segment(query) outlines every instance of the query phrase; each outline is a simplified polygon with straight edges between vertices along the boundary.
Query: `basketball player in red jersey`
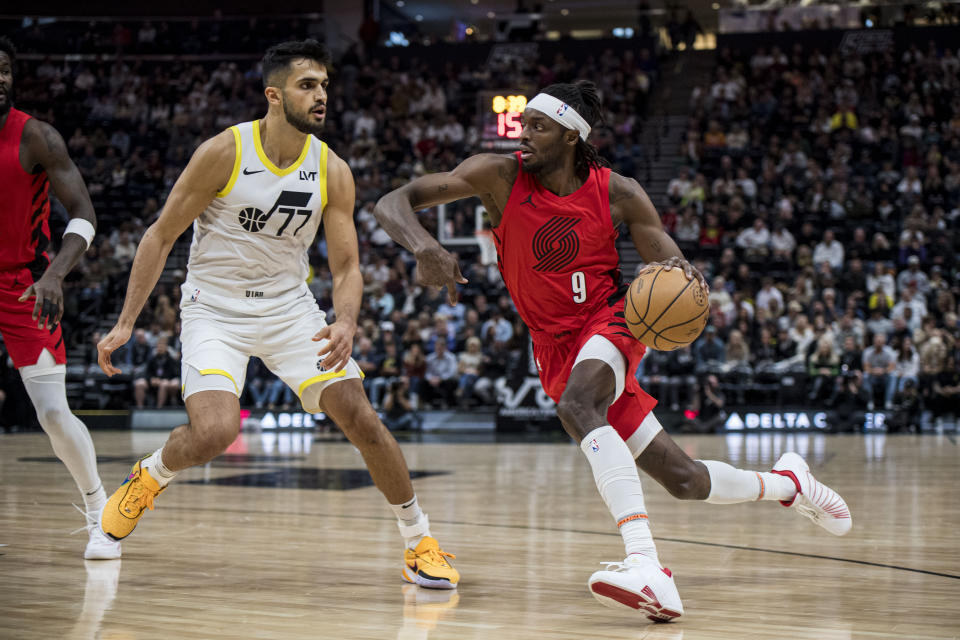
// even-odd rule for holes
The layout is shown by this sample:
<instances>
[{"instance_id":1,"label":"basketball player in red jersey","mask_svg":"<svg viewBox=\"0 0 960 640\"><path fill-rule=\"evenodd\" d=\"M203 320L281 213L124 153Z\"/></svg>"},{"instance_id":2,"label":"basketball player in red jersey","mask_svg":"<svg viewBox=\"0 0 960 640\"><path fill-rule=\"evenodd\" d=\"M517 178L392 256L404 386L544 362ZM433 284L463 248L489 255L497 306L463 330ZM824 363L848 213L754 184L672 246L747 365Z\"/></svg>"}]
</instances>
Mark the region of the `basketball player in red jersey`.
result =
<instances>
[{"instance_id":1,"label":"basketball player in red jersey","mask_svg":"<svg viewBox=\"0 0 960 640\"><path fill-rule=\"evenodd\" d=\"M65 352L60 322L63 310L62 281L86 250L94 234L95 214L81 175L69 157L63 140L54 128L12 107L15 49L9 40L0 36L0 180L4 186L0 207L3 231L0 237L0 332L34 406L40 424L50 438L56 455L65 463L83 495L88 523L89 540L85 552L85 559L112 559L120 557L120 545L101 534L98 524L106 496L97 471L94 444L84 424L71 413L67 403L65 385ZM59 251L52 263L45 252L50 242L48 192L51 186L71 217Z\"/></svg>"},{"instance_id":2,"label":"basketball player in red jersey","mask_svg":"<svg viewBox=\"0 0 960 640\"><path fill-rule=\"evenodd\" d=\"M382 197L375 210L378 220L391 237L416 255L420 284L447 287L451 300L456 297L456 284L466 283L454 258L418 223L414 211L472 196L480 197L491 219L501 272L518 312L530 330L542 386L557 403L557 413L567 432L578 441L591 466L597 487L617 523L626 547L626 559L592 575L589 581L591 591L604 605L633 608L652 620L670 621L683 614L682 604L670 571L661 567L649 527L637 466L655 479L676 497L722 504L761 500L779 500L838 536L850 531L851 519L844 500L812 477L804 460L795 453L785 453L769 474L740 470L722 462L692 460L662 429L652 411L657 402L640 388L635 373L645 348L627 331L615 240L619 224L625 223L643 260L683 269L687 277L703 279L664 230L651 200L635 180L611 172L587 140L591 125L600 119L601 105L593 82L550 85L528 103L523 114L519 153L508 155L476 154L450 172L424 176Z\"/></svg>"}]
</instances>

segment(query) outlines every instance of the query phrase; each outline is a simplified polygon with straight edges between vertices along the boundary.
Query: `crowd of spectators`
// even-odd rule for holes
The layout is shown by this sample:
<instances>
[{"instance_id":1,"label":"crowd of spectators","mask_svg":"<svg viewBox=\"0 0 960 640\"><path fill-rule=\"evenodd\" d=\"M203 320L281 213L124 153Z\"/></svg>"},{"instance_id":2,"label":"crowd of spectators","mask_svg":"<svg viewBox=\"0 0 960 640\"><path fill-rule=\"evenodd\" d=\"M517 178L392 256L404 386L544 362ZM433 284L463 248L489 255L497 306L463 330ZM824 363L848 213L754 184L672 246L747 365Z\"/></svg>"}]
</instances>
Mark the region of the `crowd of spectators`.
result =
<instances>
[{"instance_id":1,"label":"crowd of spectators","mask_svg":"<svg viewBox=\"0 0 960 640\"><path fill-rule=\"evenodd\" d=\"M783 392L786 377L806 377L803 400L840 409L897 410L899 424L917 426L923 408L937 416L955 412L960 398L960 326L958 320L960 229L960 60L957 51L931 44L864 56L794 46L786 52L775 46L748 52L721 51L711 83L692 90L689 125L679 147L683 161L669 187L662 220L688 255L693 255L711 282L711 325L692 353L657 354L644 360L648 382L667 386L660 396L673 402L696 375L718 374L714 395L724 391L728 402L756 391ZM706 382L690 402L704 403Z\"/></svg>"},{"instance_id":2,"label":"crowd of spectators","mask_svg":"<svg viewBox=\"0 0 960 640\"><path fill-rule=\"evenodd\" d=\"M305 19L246 16L223 16L221 10L215 10L210 18L163 18L151 20L117 18L80 20L68 19L53 20L12 18L0 19L0 30L15 39L19 50L24 53L45 54L98 55L102 54L149 55L174 54L178 56L257 54L278 41L306 37L313 29L313 22Z\"/></svg>"},{"instance_id":3,"label":"crowd of spectators","mask_svg":"<svg viewBox=\"0 0 960 640\"><path fill-rule=\"evenodd\" d=\"M722 50L712 83L693 90L689 127L680 143L684 162L660 207L665 225L711 282L712 325L691 349L647 355L640 379L659 400L707 424L731 402L782 400L787 373L801 381L800 398L840 409L925 407L941 414L952 410L958 395L957 234L960 175L960 62L954 52L934 47L865 57L797 48L787 54L774 47L741 55ZM637 176L643 106L659 71L652 52L600 50L595 57L512 60L503 68L351 49L335 61L326 141L355 171L364 299L354 353L371 399L392 426L416 426L419 417L407 410L493 403L499 378L520 379L529 373L527 337L495 268L478 250L461 255L467 284L457 305L414 284L412 257L393 243L373 218L373 204L384 192L425 173L449 169L478 149L475 92L508 85L531 93L542 85L586 76L598 82L607 111L607 126L596 128L591 139L619 173ZM100 220L100 232L85 259L66 282L66 339L81 358L71 360L72 374L98 381L94 344L119 309L132 257L144 228L154 220L170 188L199 142L235 122L261 117L264 107L257 60L165 61L123 57L107 61L50 59L20 62L16 104L59 127L90 189ZM178 402L178 306L185 238L141 316L134 337L118 358L127 365L131 393L109 401L151 407ZM293 407L296 398L258 360L252 360L243 402L256 407ZM310 286L322 309L332 309L331 284L322 234L310 252ZM472 217L453 207L453 232L470 230ZM428 210L421 218L435 232L437 216Z\"/></svg>"},{"instance_id":4,"label":"crowd of spectators","mask_svg":"<svg viewBox=\"0 0 960 640\"><path fill-rule=\"evenodd\" d=\"M374 220L372 206L386 191L425 173L449 169L479 149L476 92L508 85L531 95L539 86L584 77L597 79L609 111L609 128L597 131L596 142L624 173L634 173L644 104L657 74L657 58L646 48L618 46L575 61L554 53L478 66L455 60L396 55L385 49L365 55L359 48L351 48L334 62L325 141L352 166L357 186L357 222L364 282L364 302L354 356L367 375L365 384L375 405L400 416L397 406L442 407L493 403L494 381L508 374L521 377L527 372L527 340L494 264L481 262L478 249L463 255L465 273L471 282L456 306L414 284L412 256L396 247ZM65 284L66 308L64 324L69 345L82 357L71 357L71 375L102 383L93 346L119 310L136 246L146 227L155 220L170 188L200 142L234 123L262 116L265 109L258 59L155 59L135 54L167 52L186 29L192 42L207 43L191 52L222 50L227 41L210 30L217 22L84 25L62 36L71 46L133 53L102 61L54 58L20 61L16 82L18 106L58 126L87 184L98 215L100 230L93 246ZM133 339L116 356L132 389L129 400L116 393L105 401L136 406L160 406L178 402L176 366L179 350L178 301L189 231L169 259L168 267L140 317ZM294 407L297 398L255 358L251 363L243 402L256 407ZM311 287L322 309L332 309L331 280L326 264L326 244L321 234L310 251ZM448 220L453 235L473 232L464 207L452 210ZM43 53L44 34L38 25L26 33L27 49ZM437 212L425 212L422 220L435 232ZM303 24L290 24L290 37L302 37Z\"/></svg>"}]
</instances>

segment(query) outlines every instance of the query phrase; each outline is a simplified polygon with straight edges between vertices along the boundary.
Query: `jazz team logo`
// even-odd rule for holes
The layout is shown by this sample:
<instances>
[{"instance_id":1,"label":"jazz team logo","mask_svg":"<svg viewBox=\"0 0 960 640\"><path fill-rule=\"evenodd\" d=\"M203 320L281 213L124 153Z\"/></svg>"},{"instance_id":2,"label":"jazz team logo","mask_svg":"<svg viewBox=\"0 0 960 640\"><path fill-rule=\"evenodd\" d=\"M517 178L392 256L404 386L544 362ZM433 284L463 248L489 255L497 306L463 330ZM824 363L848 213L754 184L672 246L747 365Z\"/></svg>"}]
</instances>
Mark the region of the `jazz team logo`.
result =
<instances>
[{"instance_id":1,"label":"jazz team logo","mask_svg":"<svg viewBox=\"0 0 960 640\"><path fill-rule=\"evenodd\" d=\"M241 225L246 231L255 233L260 231L266 223L269 218L262 210L252 207L248 207L241 210L238 215L238 220Z\"/></svg>"},{"instance_id":2,"label":"jazz team logo","mask_svg":"<svg viewBox=\"0 0 960 640\"><path fill-rule=\"evenodd\" d=\"M304 218L293 230L292 235L296 235L307 223L311 217L314 210L307 208L312 196L312 192L304 192L283 190L270 210L266 212L254 207L247 207L241 210L238 215L238 223L248 232L259 233L276 213L278 217L287 216L281 225L276 229L275 236L281 236L295 217L299 216Z\"/></svg>"}]
</instances>

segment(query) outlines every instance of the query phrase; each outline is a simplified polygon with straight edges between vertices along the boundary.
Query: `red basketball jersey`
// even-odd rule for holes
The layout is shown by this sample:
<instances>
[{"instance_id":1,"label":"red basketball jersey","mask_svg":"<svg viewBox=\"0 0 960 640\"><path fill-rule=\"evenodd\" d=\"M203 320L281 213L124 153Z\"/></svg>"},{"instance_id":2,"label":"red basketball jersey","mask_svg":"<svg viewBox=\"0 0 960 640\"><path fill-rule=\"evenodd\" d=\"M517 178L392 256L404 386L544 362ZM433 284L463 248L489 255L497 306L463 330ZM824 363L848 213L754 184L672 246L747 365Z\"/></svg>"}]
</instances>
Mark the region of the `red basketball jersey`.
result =
<instances>
[{"instance_id":1,"label":"red basketball jersey","mask_svg":"<svg viewBox=\"0 0 960 640\"><path fill-rule=\"evenodd\" d=\"M583 185L574 193L560 197L543 188L533 176L523 171L521 166L499 225L493 232L498 253L499 268L519 314L528 327L535 342L564 339L578 334L599 309L609 306L624 294L620 286L619 256L615 244L617 233L611 221L608 187L610 172L608 168L592 169ZM517 151L518 163L523 161Z\"/></svg>"},{"instance_id":2,"label":"red basketball jersey","mask_svg":"<svg viewBox=\"0 0 960 640\"><path fill-rule=\"evenodd\" d=\"M0 179L3 185L3 196L0 200L0 218L2 225L0 236L0 272L28 268L36 281L48 266L49 260L45 252L50 240L49 220L49 182L45 170L33 175L23 170L20 161L20 145L24 126L31 116L16 109L11 109L0 132Z\"/></svg>"}]
</instances>

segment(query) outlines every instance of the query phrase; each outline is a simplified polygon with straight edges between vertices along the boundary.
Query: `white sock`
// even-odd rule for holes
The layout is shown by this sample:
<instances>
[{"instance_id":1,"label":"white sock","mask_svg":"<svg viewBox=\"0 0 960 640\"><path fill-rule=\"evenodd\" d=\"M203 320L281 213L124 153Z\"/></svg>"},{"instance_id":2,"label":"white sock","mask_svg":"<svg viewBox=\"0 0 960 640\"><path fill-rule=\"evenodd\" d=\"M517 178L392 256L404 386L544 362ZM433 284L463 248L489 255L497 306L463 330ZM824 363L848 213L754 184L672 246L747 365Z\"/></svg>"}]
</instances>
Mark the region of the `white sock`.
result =
<instances>
[{"instance_id":1,"label":"white sock","mask_svg":"<svg viewBox=\"0 0 960 640\"><path fill-rule=\"evenodd\" d=\"M156 480L161 487L166 486L177 474L177 472L171 471L163 465L162 456L162 452L163 448L161 447L148 457L141 462L141 467L149 469L150 476Z\"/></svg>"},{"instance_id":2,"label":"white sock","mask_svg":"<svg viewBox=\"0 0 960 640\"><path fill-rule=\"evenodd\" d=\"M105 505L107 498L102 483L98 488L91 492L83 494L83 497L87 513L93 513L102 509Z\"/></svg>"},{"instance_id":3,"label":"white sock","mask_svg":"<svg viewBox=\"0 0 960 640\"><path fill-rule=\"evenodd\" d=\"M390 505L391 509L393 510L399 521L406 525L411 525L415 524L419 521L422 511L419 505L416 493L412 499L402 504L394 505Z\"/></svg>"},{"instance_id":4,"label":"white sock","mask_svg":"<svg viewBox=\"0 0 960 640\"><path fill-rule=\"evenodd\" d=\"M712 460L700 460L708 469L711 481L711 491L705 502L716 504L731 504L762 500L790 500L796 495L796 486L790 478L768 472L757 472L738 469L724 462Z\"/></svg>"},{"instance_id":5,"label":"white sock","mask_svg":"<svg viewBox=\"0 0 960 640\"><path fill-rule=\"evenodd\" d=\"M407 548L414 549L424 537L430 536L428 517L421 511L416 494L412 499L403 504L395 505L390 505L398 519L398 525Z\"/></svg>"},{"instance_id":6,"label":"white sock","mask_svg":"<svg viewBox=\"0 0 960 640\"><path fill-rule=\"evenodd\" d=\"M628 447L616 431L610 425L597 428L586 435L580 446L592 469L597 487L605 503L616 521L625 545L627 555L640 554L648 557L659 563L655 546L650 530L640 481L636 465Z\"/></svg>"}]
</instances>

